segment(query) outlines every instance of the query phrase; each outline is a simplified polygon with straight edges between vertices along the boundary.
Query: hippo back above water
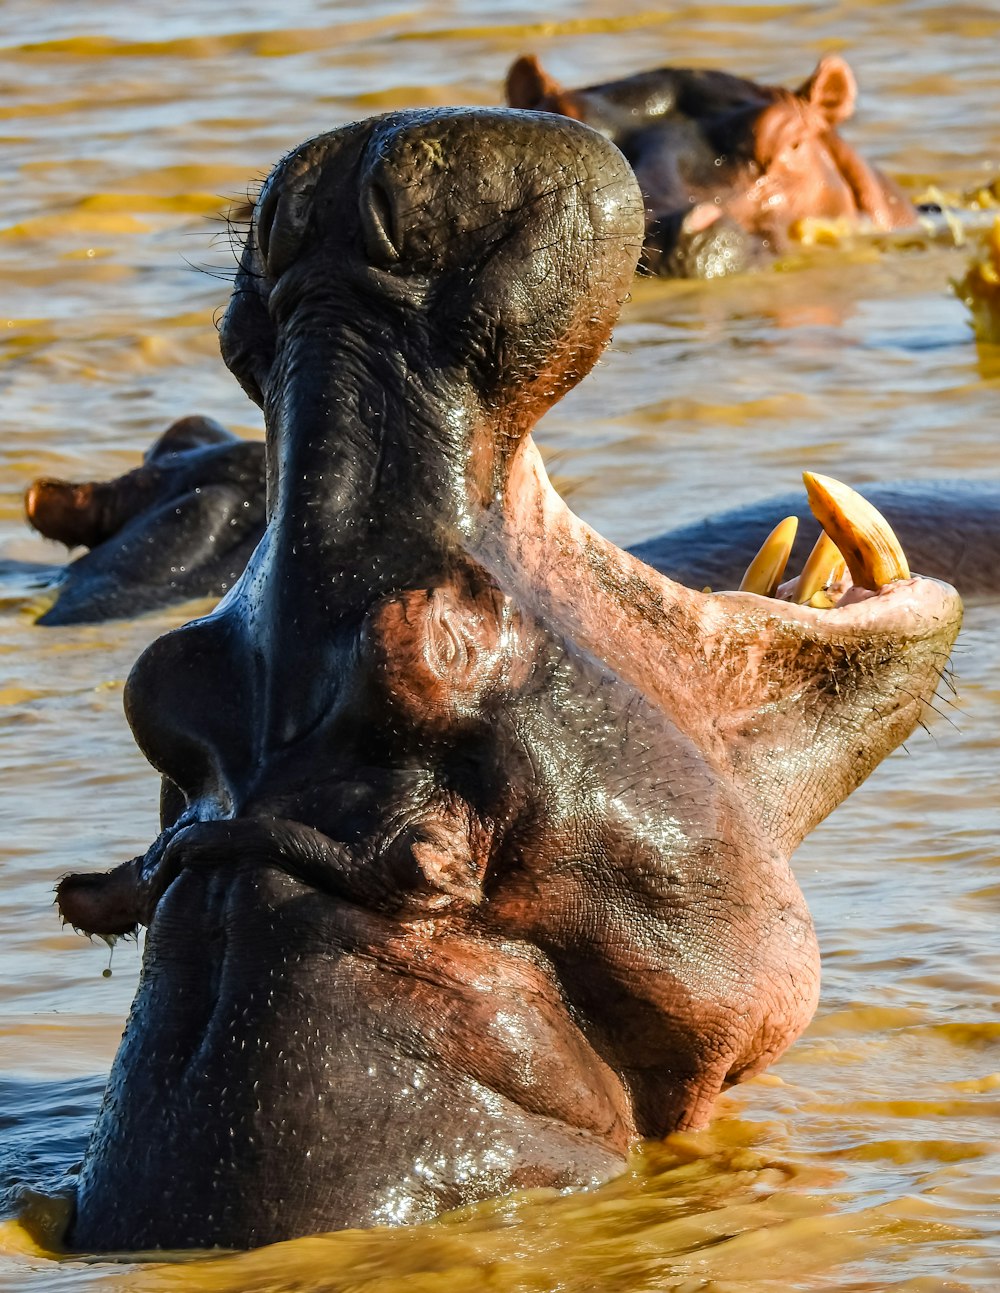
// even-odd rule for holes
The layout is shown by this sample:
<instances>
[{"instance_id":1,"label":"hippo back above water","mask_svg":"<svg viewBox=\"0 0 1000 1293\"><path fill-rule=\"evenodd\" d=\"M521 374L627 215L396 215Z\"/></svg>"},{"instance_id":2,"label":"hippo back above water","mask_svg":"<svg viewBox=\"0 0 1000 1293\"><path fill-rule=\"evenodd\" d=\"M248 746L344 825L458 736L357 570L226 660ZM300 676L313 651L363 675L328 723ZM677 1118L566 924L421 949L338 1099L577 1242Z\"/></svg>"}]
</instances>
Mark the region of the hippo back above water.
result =
<instances>
[{"instance_id":1,"label":"hippo back above water","mask_svg":"<svg viewBox=\"0 0 1000 1293\"><path fill-rule=\"evenodd\" d=\"M906 227L915 222L915 210L896 185L860 156L836 131L854 112L857 90L851 69L840 57L825 57L797 91L759 84L721 71L665 67L577 90L567 90L545 72L533 55L514 62L506 78L507 101L513 107L546 111L577 119L600 131L621 149L635 171L645 199L647 228L642 264L654 275L710 278L745 269L786 246L796 224L810 217L866 223L882 230Z\"/></svg>"}]
</instances>

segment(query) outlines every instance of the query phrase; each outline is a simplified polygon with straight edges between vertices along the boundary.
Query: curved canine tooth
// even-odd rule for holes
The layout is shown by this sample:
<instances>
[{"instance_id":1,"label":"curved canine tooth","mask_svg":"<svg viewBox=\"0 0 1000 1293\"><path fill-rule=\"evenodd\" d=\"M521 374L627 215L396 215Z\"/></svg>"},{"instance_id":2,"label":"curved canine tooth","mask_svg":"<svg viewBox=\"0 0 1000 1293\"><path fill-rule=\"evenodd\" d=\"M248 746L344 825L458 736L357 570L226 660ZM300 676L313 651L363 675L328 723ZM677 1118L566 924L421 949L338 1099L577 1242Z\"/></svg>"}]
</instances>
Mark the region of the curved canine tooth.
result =
<instances>
[{"instance_id":1,"label":"curved canine tooth","mask_svg":"<svg viewBox=\"0 0 1000 1293\"><path fill-rule=\"evenodd\" d=\"M791 600L800 604L810 604L813 596L843 576L846 565L844 557L831 537L823 530L816 542L791 593Z\"/></svg>"},{"instance_id":2,"label":"curved canine tooth","mask_svg":"<svg viewBox=\"0 0 1000 1293\"><path fill-rule=\"evenodd\" d=\"M805 471L803 477L812 513L834 541L842 553L855 585L874 590L893 581L910 577L909 567L901 546L885 518L857 492L832 478Z\"/></svg>"},{"instance_id":3,"label":"curved canine tooth","mask_svg":"<svg viewBox=\"0 0 1000 1293\"><path fill-rule=\"evenodd\" d=\"M797 531L798 517L790 516L781 521L772 531L749 566L740 584L740 590L769 596L773 596L784 572Z\"/></svg>"}]
</instances>

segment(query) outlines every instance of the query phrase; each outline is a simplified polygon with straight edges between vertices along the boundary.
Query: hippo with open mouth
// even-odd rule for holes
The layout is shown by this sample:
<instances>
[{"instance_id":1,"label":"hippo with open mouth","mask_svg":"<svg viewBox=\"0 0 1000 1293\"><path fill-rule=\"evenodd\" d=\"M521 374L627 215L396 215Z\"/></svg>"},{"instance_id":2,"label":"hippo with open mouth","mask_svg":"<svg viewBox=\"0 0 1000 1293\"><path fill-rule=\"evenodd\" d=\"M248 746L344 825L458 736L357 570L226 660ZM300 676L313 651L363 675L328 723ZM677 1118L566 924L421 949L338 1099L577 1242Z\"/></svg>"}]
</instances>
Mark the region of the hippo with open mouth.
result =
<instances>
[{"instance_id":1,"label":"hippo with open mouth","mask_svg":"<svg viewBox=\"0 0 1000 1293\"><path fill-rule=\"evenodd\" d=\"M213 613L153 642L131 671L124 704L139 746L163 776L162 833L146 853L103 876L67 876L58 887L61 914L80 929L110 935L147 925L141 981L81 1172L69 1243L80 1250L255 1245L332 1228L416 1222L522 1186L589 1186L619 1171L635 1139L704 1125L721 1089L767 1066L803 1030L815 1007L820 969L812 922L788 864L792 850L916 725L946 663L962 609L951 587L912 576L885 523L834 482L813 479L814 502L851 573L821 576L822 606L772 598L775 564L768 552L749 583L764 591L708 595L673 583L585 526L553 491L530 435L536 419L594 365L628 290L644 229L642 198L623 156L596 131L550 114L438 109L395 113L313 138L280 162L258 200L221 338L225 361L266 414L267 528L242 578Z\"/></svg>"},{"instance_id":2,"label":"hippo with open mouth","mask_svg":"<svg viewBox=\"0 0 1000 1293\"><path fill-rule=\"evenodd\" d=\"M745 269L785 248L794 225L808 218L842 220L886 231L916 223L916 211L899 188L840 137L836 128L854 113L857 85L848 63L836 56L825 56L797 91L759 84L721 71L666 67L577 90L566 90L543 69L534 55L516 59L506 78L506 98L511 107L549 111L583 121L605 134L621 148L635 170L645 199L647 223L642 263L647 272L674 277L714 277Z\"/></svg>"}]
</instances>

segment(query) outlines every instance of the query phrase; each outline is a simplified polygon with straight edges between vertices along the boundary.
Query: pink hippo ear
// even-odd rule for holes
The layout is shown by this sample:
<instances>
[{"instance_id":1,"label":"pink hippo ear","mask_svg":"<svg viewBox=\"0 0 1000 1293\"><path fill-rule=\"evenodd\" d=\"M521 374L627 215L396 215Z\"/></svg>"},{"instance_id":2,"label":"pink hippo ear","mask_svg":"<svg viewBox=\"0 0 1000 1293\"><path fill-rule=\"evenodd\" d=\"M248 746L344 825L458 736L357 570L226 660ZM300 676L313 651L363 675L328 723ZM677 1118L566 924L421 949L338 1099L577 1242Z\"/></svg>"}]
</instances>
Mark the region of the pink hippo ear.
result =
<instances>
[{"instance_id":1,"label":"pink hippo ear","mask_svg":"<svg viewBox=\"0 0 1000 1293\"><path fill-rule=\"evenodd\" d=\"M834 127L851 116L856 108L857 86L852 70L844 60L836 56L827 56L822 58L810 77L797 92L798 96L820 112L830 127Z\"/></svg>"},{"instance_id":2,"label":"pink hippo ear","mask_svg":"<svg viewBox=\"0 0 1000 1293\"><path fill-rule=\"evenodd\" d=\"M585 120L584 107L573 92L566 90L542 68L535 55L518 58L508 72L506 80L506 96L508 107L544 111L578 120Z\"/></svg>"},{"instance_id":3,"label":"pink hippo ear","mask_svg":"<svg viewBox=\"0 0 1000 1293\"><path fill-rule=\"evenodd\" d=\"M521 109L536 109L543 105L543 99L560 97L564 92L563 87L542 68L539 61L535 55L521 56L511 65L506 78L506 99L509 107Z\"/></svg>"}]
</instances>

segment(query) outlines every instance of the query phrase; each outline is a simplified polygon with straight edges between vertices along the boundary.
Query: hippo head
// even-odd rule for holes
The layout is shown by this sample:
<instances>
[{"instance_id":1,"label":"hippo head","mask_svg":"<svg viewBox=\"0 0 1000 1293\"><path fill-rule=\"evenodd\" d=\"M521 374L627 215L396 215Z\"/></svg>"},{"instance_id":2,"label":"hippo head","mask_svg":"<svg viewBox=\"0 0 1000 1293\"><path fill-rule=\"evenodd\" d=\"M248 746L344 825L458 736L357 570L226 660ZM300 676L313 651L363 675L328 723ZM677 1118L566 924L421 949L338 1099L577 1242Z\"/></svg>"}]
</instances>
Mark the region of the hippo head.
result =
<instances>
[{"instance_id":1,"label":"hippo head","mask_svg":"<svg viewBox=\"0 0 1000 1293\"><path fill-rule=\"evenodd\" d=\"M824 57L806 82L796 92L759 84L716 71L665 68L577 91L565 90L531 56L516 60L507 76L507 98L511 106L549 111L586 122L617 143L635 169L647 208L646 268L657 273L711 276L749 265L765 250L781 251L795 225L809 217L869 223L880 230L912 225L916 212L896 186L862 158L837 134L837 127L853 114L857 91L851 68L837 56Z\"/></svg>"},{"instance_id":2,"label":"hippo head","mask_svg":"<svg viewBox=\"0 0 1000 1293\"><path fill-rule=\"evenodd\" d=\"M787 862L792 849L916 723L958 631L958 597L934 581L871 575L878 534L841 524L861 587L826 611L747 592L709 596L672 583L584 526L553 491L529 433L536 418L595 362L627 291L644 228L641 198L622 155L596 131L552 115L494 111L401 112L319 136L285 158L260 194L221 339L227 362L267 415L268 526L242 580L213 613L157 640L134 666L125 704L139 746L163 775L162 833L146 854L103 876L65 878L58 895L66 919L105 935L148 926L140 985L81 1174L71 1243L82 1248L249 1245L336 1227L413 1222L517 1186L592 1184L619 1170L634 1139L704 1124L722 1087L767 1065L805 1026L817 1000L817 952L810 919Z\"/></svg>"},{"instance_id":3,"label":"hippo head","mask_svg":"<svg viewBox=\"0 0 1000 1293\"><path fill-rule=\"evenodd\" d=\"M25 494L27 521L44 536L73 548L83 546L89 550L59 570L55 602L37 621L45 625L64 625L135 614L171 602L212 594L220 596L235 583L263 532L263 444L239 439L210 418L189 415L168 426L145 455L142 465L112 480L75 482L45 477L34 481Z\"/></svg>"}]
</instances>

